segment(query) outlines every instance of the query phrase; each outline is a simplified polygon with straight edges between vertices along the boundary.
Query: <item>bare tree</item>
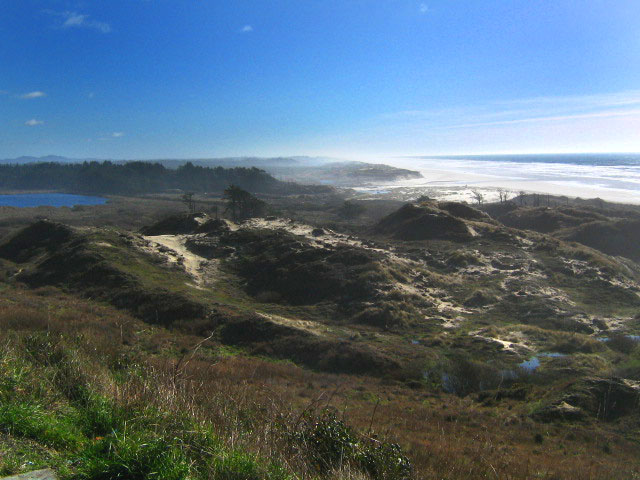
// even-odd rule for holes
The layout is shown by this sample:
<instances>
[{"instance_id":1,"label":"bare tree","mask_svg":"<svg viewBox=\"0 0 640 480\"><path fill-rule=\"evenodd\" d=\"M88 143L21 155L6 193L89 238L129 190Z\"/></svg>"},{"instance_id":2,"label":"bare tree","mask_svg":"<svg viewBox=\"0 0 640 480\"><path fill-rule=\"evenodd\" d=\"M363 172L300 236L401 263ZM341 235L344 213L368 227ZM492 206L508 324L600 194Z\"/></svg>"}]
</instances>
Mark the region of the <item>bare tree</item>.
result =
<instances>
[{"instance_id":1,"label":"bare tree","mask_svg":"<svg viewBox=\"0 0 640 480\"><path fill-rule=\"evenodd\" d=\"M484 195L480 192L477 190L472 190L472 195L478 206L482 205L484 201Z\"/></svg>"},{"instance_id":2,"label":"bare tree","mask_svg":"<svg viewBox=\"0 0 640 480\"><path fill-rule=\"evenodd\" d=\"M525 200L526 192L524 191L520 191L519 194L519 198L520 204L522 207L525 203Z\"/></svg>"},{"instance_id":3,"label":"bare tree","mask_svg":"<svg viewBox=\"0 0 640 480\"><path fill-rule=\"evenodd\" d=\"M508 201L509 197L509 192L506 190L502 188L499 188L498 191L499 199L500 203L505 203Z\"/></svg>"},{"instance_id":4,"label":"bare tree","mask_svg":"<svg viewBox=\"0 0 640 480\"><path fill-rule=\"evenodd\" d=\"M541 204L541 196L538 194L534 194L533 197L533 206L535 207L539 207Z\"/></svg>"}]
</instances>

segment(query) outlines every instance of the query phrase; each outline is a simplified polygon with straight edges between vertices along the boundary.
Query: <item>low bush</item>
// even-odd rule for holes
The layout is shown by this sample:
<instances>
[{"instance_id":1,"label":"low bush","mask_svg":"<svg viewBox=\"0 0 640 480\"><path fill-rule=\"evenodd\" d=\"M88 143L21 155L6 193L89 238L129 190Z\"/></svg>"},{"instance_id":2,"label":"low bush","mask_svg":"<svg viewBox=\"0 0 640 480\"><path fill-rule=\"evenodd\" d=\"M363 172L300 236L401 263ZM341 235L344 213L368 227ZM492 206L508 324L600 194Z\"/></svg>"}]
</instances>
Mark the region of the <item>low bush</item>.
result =
<instances>
[{"instance_id":1,"label":"low bush","mask_svg":"<svg viewBox=\"0 0 640 480\"><path fill-rule=\"evenodd\" d=\"M356 323L364 324L386 329L397 327L406 327L410 322L418 317L418 311L411 305L405 302L381 302L381 303L368 307L352 317L352 321Z\"/></svg>"},{"instance_id":2,"label":"low bush","mask_svg":"<svg viewBox=\"0 0 640 480\"><path fill-rule=\"evenodd\" d=\"M324 475L330 472L347 468L365 473L375 480L404 480L410 477L412 467L410 462L398 445L379 440L375 438L356 434L343 420L339 419L335 412L327 409L317 417L308 414L300 428L290 434L293 447L303 453L315 467L318 473Z\"/></svg>"}]
</instances>

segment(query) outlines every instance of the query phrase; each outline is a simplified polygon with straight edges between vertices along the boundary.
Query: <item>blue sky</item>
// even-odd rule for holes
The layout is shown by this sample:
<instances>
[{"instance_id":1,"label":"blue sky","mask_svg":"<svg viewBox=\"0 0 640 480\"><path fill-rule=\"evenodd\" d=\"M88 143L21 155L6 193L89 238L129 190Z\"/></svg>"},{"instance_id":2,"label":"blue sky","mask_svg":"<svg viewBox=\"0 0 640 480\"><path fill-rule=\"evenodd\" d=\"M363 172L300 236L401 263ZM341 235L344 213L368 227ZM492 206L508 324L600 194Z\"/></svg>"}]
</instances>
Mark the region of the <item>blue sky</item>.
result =
<instances>
[{"instance_id":1,"label":"blue sky","mask_svg":"<svg viewBox=\"0 0 640 480\"><path fill-rule=\"evenodd\" d=\"M640 151L640 0L273 0L269 1L155 0L21 0L2 2L0 21L0 157L55 154L77 157L126 158L208 157L250 155L324 155L355 158L454 153Z\"/></svg>"}]
</instances>

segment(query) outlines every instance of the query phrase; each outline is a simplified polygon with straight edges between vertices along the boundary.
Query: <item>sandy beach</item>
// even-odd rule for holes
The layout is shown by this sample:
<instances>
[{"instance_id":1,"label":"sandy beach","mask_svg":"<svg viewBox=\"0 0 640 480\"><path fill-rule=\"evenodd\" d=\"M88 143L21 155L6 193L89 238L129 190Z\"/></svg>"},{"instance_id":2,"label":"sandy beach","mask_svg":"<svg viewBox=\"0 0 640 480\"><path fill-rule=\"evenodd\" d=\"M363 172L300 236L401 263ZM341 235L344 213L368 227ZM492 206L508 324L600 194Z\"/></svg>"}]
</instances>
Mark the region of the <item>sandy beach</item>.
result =
<instances>
[{"instance_id":1,"label":"sandy beach","mask_svg":"<svg viewBox=\"0 0 640 480\"><path fill-rule=\"evenodd\" d=\"M410 200L424 194L433 198L473 202L475 192L480 192L486 201L498 200L499 190L506 190L512 198L520 192L560 195L575 198L599 198L613 202L635 204L640 204L640 165L582 165L566 163L529 163L498 161L450 159L391 159L384 161L395 166L420 171L424 178L412 180L405 180L356 188L357 191L375 196L383 195L404 200Z\"/></svg>"}]
</instances>

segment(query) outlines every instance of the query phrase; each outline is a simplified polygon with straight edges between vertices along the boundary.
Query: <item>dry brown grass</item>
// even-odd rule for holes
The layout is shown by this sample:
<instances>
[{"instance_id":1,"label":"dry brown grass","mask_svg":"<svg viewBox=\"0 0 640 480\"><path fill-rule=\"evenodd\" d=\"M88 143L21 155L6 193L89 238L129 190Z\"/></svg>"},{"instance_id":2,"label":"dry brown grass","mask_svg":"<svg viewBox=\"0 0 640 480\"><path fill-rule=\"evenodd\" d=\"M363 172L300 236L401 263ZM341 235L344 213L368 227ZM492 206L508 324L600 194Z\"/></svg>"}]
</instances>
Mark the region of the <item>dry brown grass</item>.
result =
<instances>
[{"instance_id":1,"label":"dry brown grass","mask_svg":"<svg viewBox=\"0 0 640 480\"><path fill-rule=\"evenodd\" d=\"M240 447L270 458L278 458L304 478L314 476L305 459L287 446L286 432L294 430L305 412L319 412L331 406L358 431L400 443L413 461L415 478L452 479L601 479L640 478L639 445L624 436L634 425L593 423L575 424L539 424L530 419L521 403L510 400L488 408L468 398L409 388L391 380L312 372L287 362L277 362L241 355L225 356L214 342L146 325L110 307L75 298L53 289L30 292L6 287L0 300L0 331L6 340L12 332L48 331L79 350L86 359L83 364L100 366L88 368L86 374L98 380L104 392L126 407L156 406L177 416L187 414L200 421L210 422L231 448ZM139 368L143 375L128 375L125 381L108 380L108 371ZM344 467L329 476L336 479L363 479L362 474Z\"/></svg>"}]
</instances>

